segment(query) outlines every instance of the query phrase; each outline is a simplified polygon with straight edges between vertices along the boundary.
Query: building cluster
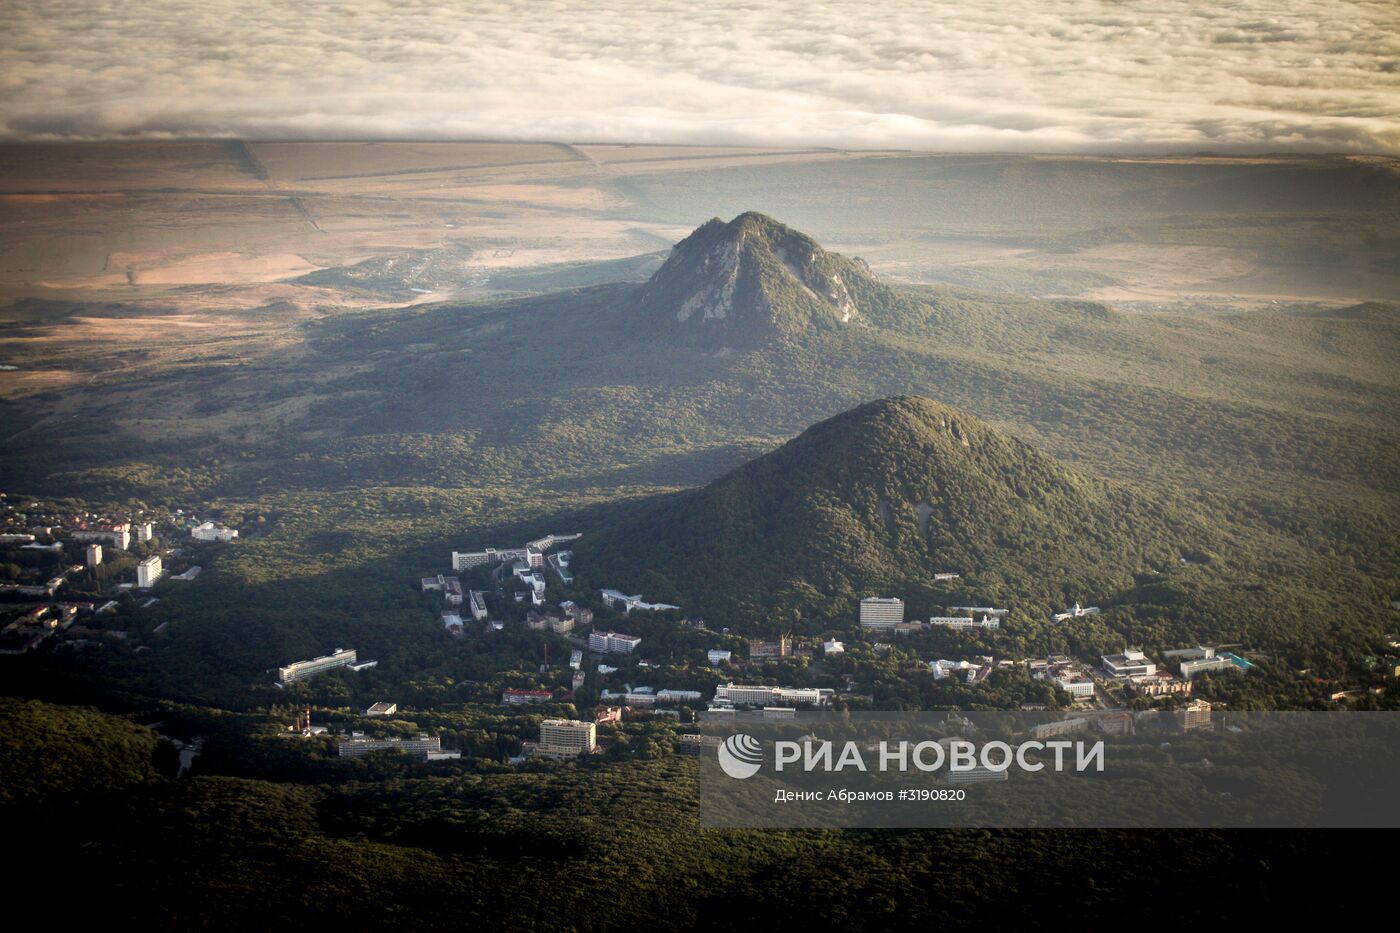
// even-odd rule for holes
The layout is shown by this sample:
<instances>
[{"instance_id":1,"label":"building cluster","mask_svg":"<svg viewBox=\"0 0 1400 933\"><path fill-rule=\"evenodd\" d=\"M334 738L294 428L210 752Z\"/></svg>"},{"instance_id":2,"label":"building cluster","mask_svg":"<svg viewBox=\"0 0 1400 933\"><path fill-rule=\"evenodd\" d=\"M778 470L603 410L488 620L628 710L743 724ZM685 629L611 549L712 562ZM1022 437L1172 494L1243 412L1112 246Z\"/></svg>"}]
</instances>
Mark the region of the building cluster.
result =
<instances>
[{"instance_id":1,"label":"building cluster","mask_svg":"<svg viewBox=\"0 0 1400 933\"><path fill-rule=\"evenodd\" d=\"M898 635L931 630L932 628L997 630L1010 611L993 607L954 606L946 607L949 615L933 616L926 622L905 622L905 603L896 597L866 597L859 602L859 622L862 629L870 632L889 633Z\"/></svg>"},{"instance_id":2,"label":"building cluster","mask_svg":"<svg viewBox=\"0 0 1400 933\"><path fill-rule=\"evenodd\" d=\"M504 599L512 595L517 603L528 603L526 626L533 630L548 630L563 635L592 622L592 610L569 601L562 602L557 610L546 608L545 594L547 587L545 569L550 566L565 584L574 579L568 570L572 552L545 553L555 545L577 539L579 534L551 534L529 542L518 548L490 548L475 552L452 552L452 568L458 572L485 567L495 567L492 576ZM462 635L465 629L464 618L468 616L473 622L485 624L487 632L503 630L504 622L491 619L486 590L464 589L461 576L441 574L420 579L423 592L442 592L448 608L442 615L442 624L451 635Z\"/></svg>"},{"instance_id":3,"label":"building cluster","mask_svg":"<svg viewBox=\"0 0 1400 933\"><path fill-rule=\"evenodd\" d=\"M703 696L700 691L669 689L656 690L650 687L641 686L637 687L627 687L618 692L606 690L600 691L600 702L618 704L635 708L648 708L656 706L697 704L702 701Z\"/></svg>"},{"instance_id":4,"label":"building cluster","mask_svg":"<svg viewBox=\"0 0 1400 933\"><path fill-rule=\"evenodd\" d=\"M928 663L935 680L941 680L951 677L962 677L969 686L981 686L998 666L993 658L981 655L976 661L939 659Z\"/></svg>"},{"instance_id":5,"label":"building cluster","mask_svg":"<svg viewBox=\"0 0 1400 933\"><path fill-rule=\"evenodd\" d=\"M68 532L68 536L72 541L104 543L118 550L129 550L133 540L139 543L146 543L154 539L154 524L150 522L122 522L112 522L82 523Z\"/></svg>"},{"instance_id":6,"label":"building cluster","mask_svg":"<svg viewBox=\"0 0 1400 933\"><path fill-rule=\"evenodd\" d=\"M573 631L576 625L581 624L584 615L590 623L593 616L591 610L580 610L575 604L570 603L571 610L562 607L558 610L546 610L542 612L532 609L526 614L526 627L531 630L547 630L559 634L566 634Z\"/></svg>"},{"instance_id":7,"label":"building cluster","mask_svg":"<svg viewBox=\"0 0 1400 933\"><path fill-rule=\"evenodd\" d=\"M1191 681L1200 674L1213 671L1243 672L1253 665L1234 653L1207 646L1197 646L1190 648L1169 650L1162 653L1165 658L1178 662L1179 679L1160 667L1139 650L1125 650L1122 654L1103 656L1101 668L1107 677L1119 683L1129 686L1141 695L1152 697L1165 696L1188 696L1192 692Z\"/></svg>"},{"instance_id":8,"label":"building cluster","mask_svg":"<svg viewBox=\"0 0 1400 933\"><path fill-rule=\"evenodd\" d=\"M1177 652L1184 666L1179 680L1137 649L1102 657L1100 667L1059 656L1021 661L984 656L960 660L938 659L927 664L935 679L953 678L974 687L985 683L997 669L1027 666L1033 678L1055 684L1075 702L1074 714L1039 729L1048 737L1087 728L1117 735L1133 731L1134 715L1120 709L1107 709L1115 684L1148 696L1190 695L1190 671L1231 664L1233 656L1203 648ZM592 612L566 600L556 609L544 606L545 576L550 573L566 584L573 582L570 551L546 553L557 541L577 538L573 535L542 538L520 548L453 553L453 569L459 571L494 565L493 575L509 604L508 580L529 588L515 597L532 600L524 616L526 629L559 634L578 646L568 657L573 691L583 687L585 649L594 655L600 675L615 674L620 663L609 656L635 655L643 638L610 630L590 630ZM706 703L703 691L628 685L600 689L593 722L552 718L541 724L539 743L527 743L529 753L569 759L596 750L596 726L620 720L628 709L646 710L653 715L678 715L672 707ZM926 621L907 622L905 602L899 597L873 596L859 600L859 626L866 632L898 634L939 629L997 631L1009 616L1009 609L988 605L950 605ZM746 709L781 718L800 708L826 708L834 701L835 689L734 681L716 686L706 711L723 715ZM736 660L730 648L709 648L704 657L711 667L756 664L814 654L818 641L798 647L789 633L747 640L747 660ZM464 604L475 621L486 621L489 615L484 591L463 591L458 577L442 576L423 579L424 590L441 590L456 611ZM609 588L598 590L603 605L625 616L637 611L679 611L679 607ZM507 706L543 704L575 696L565 688L529 689L511 688L503 690L500 703ZM1076 604L1053 618L1062 621L1099 614L1100 608ZM847 650L844 642L830 638L820 642L823 657L838 657ZM682 740L679 749L706 747L697 737ZM1192 705L1192 728L1207 713ZM465 612L449 613L458 631ZM846 691L854 689L854 675L846 674ZM875 650L893 651L892 644L876 643ZM944 574L939 580L954 580L957 574ZM641 660L637 668L657 666Z\"/></svg>"},{"instance_id":9,"label":"building cluster","mask_svg":"<svg viewBox=\"0 0 1400 933\"><path fill-rule=\"evenodd\" d=\"M70 629L81 611L93 609L91 603L61 603L54 605L36 606L17 618L10 620L0 630L0 655L14 655L23 654L34 649L54 634Z\"/></svg>"},{"instance_id":10,"label":"building cluster","mask_svg":"<svg viewBox=\"0 0 1400 933\"><path fill-rule=\"evenodd\" d=\"M494 579L501 584L508 578L523 588L513 591L516 602L529 602L534 608L543 607L547 583L545 577L546 567L550 567L564 583L569 584L574 579L569 569L572 552L564 551L553 554L546 553L556 545L578 539L581 534L549 534L514 548L499 548L489 547L481 551L465 552L451 551L451 566L454 571L461 572L484 567L494 567ZM471 612L476 621L486 621L486 610L484 599L472 607Z\"/></svg>"},{"instance_id":11,"label":"building cluster","mask_svg":"<svg viewBox=\"0 0 1400 933\"><path fill-rule=\"evenodd\" d=\"M446 603L450 606L458 607L463 605L465 598L460 578L453 576L439 575L432 577L426 577L421 580L421 587L423 592L442 592Z\"/></svg>"},{"instance_id":12,"label":"building cluster","mask_svg":"<svg viewBox=\"0 0 1400 933\"><path fill-rule=\"evenodd\" d=\"M527 558L517 559L508 565L511 572L511 578L526 589L516 589L515 598L517 602L524 602L528 599L533 607L542 607L545 603L547 584L543 570L534 564L535 552L531 551ZM500 579L507 564L497 570L497 578Z\"/></svg>"},{"instance_id":13,"label":"building cluster","mask_svg":"<svg viewBox=\"0 0 1400 933\"><path fill-rule=\"evenodd\" d=\"M513 564L517 561L524 561L529 568L543 569L545 565L545 553L557 544L570 542L581 537L581 534L550 534L538 539L528 542L523 547L499 549L489 547L481 551L471 552L451 552L451 566L454 571L461 571L508 562Z\"/></svg>"},{"instance_id":14,"label":"building cluster","mask_svg":"<svg viewBox=\"0 0 1400 933\"><path fill-rule=\"evenodd\" d=\"M1203 673L1216 671L1239 672L1247 671L1252 665L1232 652L1221 651L1213 647L1198 646L1190 648L1170 650L1163 652L1164 657L1178 662L1179 673L1184 680L1188 681Z\"/></svg>"},{"instance_id":15,"label":"building cluster","mask_svg":"<svg viewBox=\"0 0 1400 933\"><path fill-rule=\"evenodd\" d=\"M96 643L85 636L90 633L109 641L125 640L127 632L108 627L97 629L82 625L74 629L69 607L80 607L100 614L117 609L124 594L143 593L140 607L149 607L159 601L147 592L164 579L193 580L202 568L191 565L172 577L166 560L181 557L181 550L158 552L149 544L157 541L157 523L141 510L121 514L63 511L28 502L21 509L9 504L0 494L0 552L0 561L12 559L20 574L0 586L0 598L47 603L33 622L23 618L6 620L6 635L0 635L0 653L23 653L37 647L56 632L73 630L66 643L79 648ZM135 579L108 572L123 552L136 552ZM81 600L60 600L60 590L101 592L105 599L100 608ZM46 623L54 618L63 621L57 628ZM179 529L176 515L170 515L169 522ZM164 631L164 623L155 632Z\"/></svg>"}]
</instances>

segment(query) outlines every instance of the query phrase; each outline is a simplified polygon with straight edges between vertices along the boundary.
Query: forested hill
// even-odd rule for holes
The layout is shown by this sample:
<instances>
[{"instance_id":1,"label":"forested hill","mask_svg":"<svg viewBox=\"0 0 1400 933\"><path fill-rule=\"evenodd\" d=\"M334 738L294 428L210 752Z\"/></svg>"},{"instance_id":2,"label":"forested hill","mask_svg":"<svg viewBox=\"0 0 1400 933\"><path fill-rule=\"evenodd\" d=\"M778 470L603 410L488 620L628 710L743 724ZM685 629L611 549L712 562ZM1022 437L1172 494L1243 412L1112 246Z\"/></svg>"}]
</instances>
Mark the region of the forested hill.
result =
<instances>
[{"instance_id":1,"label":"forested hill","mask_svg":"<svg viewBox=\"0 0 1400 933\"><path fill-rule=\"evenodd\" d=\"M998 579L1019 594L1051 604L1068 592L1104 593L1130 586L1134 573L1174 565L1205 541L1199 525L1190 517L1108 483L1083 477L965 412L920 397L900 396L872 402L817 424L792 441L697 490L675 496L579 543L576 567L583 573L733 621L750 622L809 613L849 612L858 595L925 592L937 572L954 572Z\"/></svg>"}]
</instances>

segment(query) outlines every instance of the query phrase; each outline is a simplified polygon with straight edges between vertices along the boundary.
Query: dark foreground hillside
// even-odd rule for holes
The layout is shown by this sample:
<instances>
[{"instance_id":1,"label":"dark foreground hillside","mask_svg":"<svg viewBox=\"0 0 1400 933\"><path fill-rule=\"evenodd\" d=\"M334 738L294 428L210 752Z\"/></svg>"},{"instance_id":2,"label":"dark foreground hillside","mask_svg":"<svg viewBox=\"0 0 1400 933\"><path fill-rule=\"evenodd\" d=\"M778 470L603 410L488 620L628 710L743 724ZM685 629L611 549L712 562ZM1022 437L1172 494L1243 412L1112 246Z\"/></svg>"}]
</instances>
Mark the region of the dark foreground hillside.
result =
<instances>
[{"instance_id":1,"label":"dark foreground hillside","mask_svg":"<svg viewBox=\"0 0 1400 933\"><path fill-rule=\"evenodd\" d=\"M674 758L607 768L540 768L518 773L433 775L391 762L367 763L358 775L332 780L279 776L271 760L245 760L243 768L266 773L254 778L205 773L174 779L153 764L142 766L129 756L131 725L124 719L68 707L0 700L0 725L7 734L25 733L31 749L59 771L108 763L111 770L81 786L39 783L8 789L0 812L28 867L22 898L53 905L66 922L132 923L143 929L286 929L294 926L435 930L478 928L597 931L640 928L735 930L839 927L854 930L1015 927L1060 930L1067 921L1092 927L1117 925L1127 900L1169 908L1176 922L1248 922L1288 890L1307 891L1287 906L1297 922L1333 916L1336 900L1374 897L1373 870L1355 857L1359 834L1177 831L720 832L696 827L692 763Z\"/></svg>"}]
</instances>

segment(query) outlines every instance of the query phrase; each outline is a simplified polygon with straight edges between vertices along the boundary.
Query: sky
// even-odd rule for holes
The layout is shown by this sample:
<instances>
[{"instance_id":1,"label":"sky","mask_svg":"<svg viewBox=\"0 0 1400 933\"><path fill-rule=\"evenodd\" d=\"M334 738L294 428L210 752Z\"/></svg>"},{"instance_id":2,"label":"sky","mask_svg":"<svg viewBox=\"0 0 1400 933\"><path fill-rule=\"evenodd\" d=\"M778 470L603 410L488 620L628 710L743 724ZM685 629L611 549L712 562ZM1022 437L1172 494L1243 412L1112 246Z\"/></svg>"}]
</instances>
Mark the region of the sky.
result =
<instances>
[{"instance_id":1,"label":"sky","mask_svg":"<svg viewBox=\"0 0 1400 933\"><path fill-rule=\"evenodd\" d=\"M493 2L192 0L6 0L0 39L0 140L233 136L255 139L485 139L1039 152L1340 151L1400 154L1400 3L1395 0L1123 0L889 0L552 2L519 0Z\"/></svg>"}]
</instances>

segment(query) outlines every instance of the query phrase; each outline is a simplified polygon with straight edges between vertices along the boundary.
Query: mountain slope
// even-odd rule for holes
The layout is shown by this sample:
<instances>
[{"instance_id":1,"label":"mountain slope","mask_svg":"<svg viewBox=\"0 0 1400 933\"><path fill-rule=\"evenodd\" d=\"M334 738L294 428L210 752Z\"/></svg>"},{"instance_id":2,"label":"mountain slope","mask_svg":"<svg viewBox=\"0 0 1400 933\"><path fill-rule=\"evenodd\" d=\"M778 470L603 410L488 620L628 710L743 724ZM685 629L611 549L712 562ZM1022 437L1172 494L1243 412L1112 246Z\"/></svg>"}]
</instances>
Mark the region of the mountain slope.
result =
<instances>
[{"instance_id":1,"label":"mountain slope","mask_svg":"<svg viewBox=\"0 0 1400 933\"><path fill-rule=\"evenodd\" d=\"M676 245L666 262L641 289L638 299L643 325L692 344L746 348L776 337L794 335L812 327L829 327L858 321L870 296L883 290L863 262L828 252L809 237L762 214L748 212L727 223L714 217Z\"/></svg>"},{"instance_id":2,"label":"mountain slope","mask_svg":"<svg viewBox=\"0 0 1400 933\"><path fill-rule=\"evenodd\" d=\"M817 424L777 450L748 463L704 487L671 498L579 543L575 565L591 582L635 588L701 612L720 614L721 624L791 618L793 614L851 614L855 597L881 591L907 596L916 612L957 599L951 594L975 584L983 601L1005 593L1030 594L1048 610L1066 598L1100 599L1130 583L1134 572L1175 563L1180 555L1202 544L1193 522L1108 484L1076 475L1035 450L964 413L924 398L903 396L872 402ZM932 587L933 573L958 571L964 578L941 592Z\"/></svg>"}]
</instances>

